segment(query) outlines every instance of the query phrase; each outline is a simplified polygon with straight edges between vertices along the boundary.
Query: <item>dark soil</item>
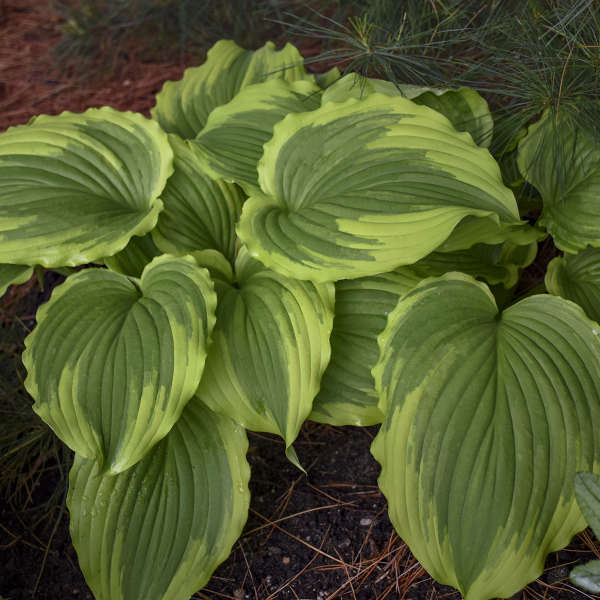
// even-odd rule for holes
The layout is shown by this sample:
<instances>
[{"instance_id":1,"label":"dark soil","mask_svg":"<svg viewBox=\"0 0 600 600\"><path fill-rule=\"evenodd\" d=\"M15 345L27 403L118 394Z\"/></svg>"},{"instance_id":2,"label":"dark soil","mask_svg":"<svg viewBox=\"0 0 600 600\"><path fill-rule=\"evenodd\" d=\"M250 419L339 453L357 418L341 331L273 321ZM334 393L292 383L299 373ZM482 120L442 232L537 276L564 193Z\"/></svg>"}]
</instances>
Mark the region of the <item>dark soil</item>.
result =
<instances>
[{"instance_id":1,"label":"dark soil","mask_svg":"<svg viewBox=\"0 0 600 600\"><path fill-rule=\"evenodd\" d=\"M199 599L301 600L424 600L459 599L460 595L450 588L436 584L413 558L407 547L395 534L387 516L385 501L377 487L378 466L368 451L377 428L331 427L308 422L295 445L309 476L304 475L286 460L282 442L272 436L250 433L251 507L247 525L228 560L220 566L204 590L194 596ZM29 511L18 513L1 508L0 592L6 600L40 600L93 599L77 566L77 558L69 539L67 510L60 503L49 512L39 507L52 492L53 479L51 475L40 483ZM589 548L594 546L588 534L576 538L569 548L549 556L544 575L516 597L525 599L583 600L591 597L573 588L566 578L573 564L596 558Z\"/></svg>"},{"instance_id":2,"label":"dark soil","mask_svg":"<svg viewBox=\"0 0 600 600\"><path fill-rule=\"evenodd\" d=\"M302 474L285 459L282 441L272 436L250 433L251 507L247 525L228 560L219 568L204 590L194 596L199 599L268 600L380 600L460 598L456 591L434 583L411 555L406 545L396 536L387 516L385 501L377 486L378 466L368 451L377 428L337 428L308 422L295 445L307 475ZM45 54L59 38L59 21L51 9L51 0L0 0L0 131L13 124L24 123L34 114L58 112L108 104L118 108L147 112L165 79L179 79L185 65L179 62L124 62L112 79L89 78L84 83L73 68L54 64ZM0 596L5 600L83 600L92 598L79 569L68 531L68 514L64 504L65 488L64 469L68 467L68 451L60 449L29 457L13 489L0 500ZM543 576L520 593L516 598L581 600L591 597L577 590L566 579L572 565L596 558L597 546L588 532L576 537L569 549L550 555ZM25 334L33 327L35 307L47 298L49 288L60 280L54 275L47 275L45 292L41 293L35 280L9 290L0 304L0 331L5 352L8 344L17 357ZM19 385L19 366L4 360L0 375L22 398L22 412L27 416L29 400ZM32 428L41 426L32 412Z\"/></svg>"}]
</instances>

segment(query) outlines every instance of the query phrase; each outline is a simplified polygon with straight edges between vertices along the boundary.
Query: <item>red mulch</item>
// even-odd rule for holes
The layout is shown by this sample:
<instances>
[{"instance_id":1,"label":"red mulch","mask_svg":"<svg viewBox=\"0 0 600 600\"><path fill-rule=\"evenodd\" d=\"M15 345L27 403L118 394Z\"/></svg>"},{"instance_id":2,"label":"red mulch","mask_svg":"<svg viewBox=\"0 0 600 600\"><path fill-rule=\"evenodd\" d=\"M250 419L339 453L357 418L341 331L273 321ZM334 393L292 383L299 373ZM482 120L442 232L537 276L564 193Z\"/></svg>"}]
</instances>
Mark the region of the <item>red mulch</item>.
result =
<instances>
[{"instance_id":1,"label":"red mulch","mask_svg":"<svg viewBox=\"0 0 600 600\"><path fill-rule=\"evenodd\" d=\"M118 76L113 72L109 77L77 77L77 65L58 64L49 53L61 36L60 27L61 21L52 8L50 0L0 0L0 132L10 126L27 122L31 117L40 114L58 114L65 110L80 112L87 108L108 105L121 110L133 110L149 115L149 110L154 104L154 96L161 88L164 81L180 79L186 64L170 62L144 62L139 60L131 50L118 66Z\"/></svg>"},{"instance_id":2,"label":"red mulch","mask_svg":"<svg viewBox=\"0 0 600 600\"><path fill-rule=\"evenodd\" d=\"M60 38L62 21L53 8L51 0L0 0L0 133L12 125L26 123L33 116L40 114L58 114L65 110L81 112L90 107L111 106L117 109L137 111L149 116L149 111L155 102L154 98L166 80L180 80L185 68L199 61L189 56L182 60L160 61L148 61L137 55L133 46L118 54L118 64L107 70L105 63L95 68L75 63L60 64L51 51ZM294 41L305 57L315 56L322 48L322 41L303 39ZM311 70L323 71L334 65L336 61L323 61L311 66ZM90 69L95 69L93 76L88 75ZM84 69L88 70L84 78Z\"/></svg>"}]
</instances>

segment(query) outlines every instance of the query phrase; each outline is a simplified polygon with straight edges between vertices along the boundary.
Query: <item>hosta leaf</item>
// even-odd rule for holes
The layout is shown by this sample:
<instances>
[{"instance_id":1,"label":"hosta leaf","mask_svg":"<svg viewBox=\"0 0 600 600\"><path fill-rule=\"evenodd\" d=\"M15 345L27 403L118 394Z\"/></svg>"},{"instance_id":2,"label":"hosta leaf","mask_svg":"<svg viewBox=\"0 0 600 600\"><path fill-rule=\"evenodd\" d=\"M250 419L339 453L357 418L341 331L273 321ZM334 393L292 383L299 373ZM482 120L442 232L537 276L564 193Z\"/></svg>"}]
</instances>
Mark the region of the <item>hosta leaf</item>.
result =
<instances>
[{"instance_id":1,"label":"hosta leaf","mask_svg":"<svg viewBox=\"0 0 600 600\"><path fill-rule=\"evenodd\" d=\"M471 248L474 244L473 240L482 240L487 244L501 244L508 241L512 244L523 247L541 241L547 237L547 233L522 221L509 225L503 223L492 217L473 217L469 216L462 220L455 228L447 239L437 249L443 252L455 252Z\"/></svg>"},{"instance_id":2,"label":"hosta leaf","mask_svg":"<svg viewBox=\"0 0 600 600\"><path fill-rule=\"evenodd\" d=\"M199 157L193 147L173 134L168 137L175 153L174 165L175 171L168 181L162 196L165 207L152 234L157 246L166 252L185 253L198 250L211 249L217 250L233 261L235 254L235 226L239 217L244 196L242 192L236 185L213 179L208 175Z\"/></svg>"},{"instance_id":3,"label":"hosta leaf","mask_svg":"<svg viewBox=\"0 0 600 600\"><path fill-rule=\"evenodd\" d=\"M509 140L504 147L500 151L500 155L499 162L505 183L512 188L518 189L526 182L518 166L518 159L519 151L518 146L520 141L527 136L527 127L521 127L516 133L509 136ZM518 202L523 198L517 197Z\"/></svg>"},{"instance_id":4,"label":"hosta leaf","mask_svg":"<svg viewBox=\"0 0 600 600\"><path fill-rule=\"evenodd\" d=\"M344 103L330 102L312 112L289 115L275 126L273 138L265 144L263 157L259 164L259 182L263 192L249 198L244 205L237 233L253 255L269 267L286 275L316 281L329 281L373 275L416 262L438 247L466 215L488 216L507 227L520 227L517 208L512 192L503 186L497 164L485 149L477 147L466 133L457 133L444 115L405 99L373 94L363 101L351 99ZM470 245L484 240L472 239Z\"/></svg>"},{"instance_id":5,"label":"hosta leaf","mask_svg":"<svg viewBox=\"0 0 600 600\"><path fill-rule=\"evenodd\" d=\"M580 305L591 319L600 322L600 249L594 248L587 248L575 255L566 254L562 257L555 258L549 263L545 278L545 285L549 292L575 302Z\"/></svg>"},{"instance_id":6,"label":"hosta leaf","mask_svg":"<svg viewBox=\"0 0 600 600\"><path fill-rule=\"evenodd\" d=\"M574 495L575 472L600 468L600 458L600 341L593 324L576 304L548 295L530 296L499 314L489 288L465 275L455 273L424 281L401 298L380 338L381 356L373 372L380 397L379 407L387 416L371 450L383 467L379 482L388 501L391 519L400 536L435 579L458 588L467 600L509 597L541 574L546 554L564 547L585 524Z\"/></svg>"},{"instance_id":7,"label":"hosta leaf","mask_svg":"<svg viewBox=\"0 0 600 600\"><path fill-rule=\"evenodd\" d=\"M103 469L115 473L125 470L143 457L149 449L168 433L197 387L204 365L208 341L215 319L216 296L207 271L198 267L191 257L177 258L166 255L153 259L138 281L104 269L89 269L70 276L65 283L56 288L50 301L38 310L38 326L27 339L23 360L28 372L26 387L35 400L34 409L68 446L84 457L97 459Z\"/></svg>"},{"instance_id":8,"label":"hosta leaf","mask_svg":"<svg viewBox=\"0 0 600 600\"><path fill-rule=\"evenodd\" d=\"M518 190L523 185L525 181L518 167L518 151L515 149L502 155L499 159L499 163L505 184L513 189ZM517 195L517 200L520 200L519 195Z\"/></svg>"},{"instance_id":9,"label":"hosta leaf","mask_svg":"<svg viewBox=\"0 0 600 600\"><path fill-rule=\"evenodd\" d=\"M232 267L232 263L216 250L210 249L199 251L191 253L198 265L208 269L212 279L217 282L217 287L221 286L223 282L230 283L235 281L235 275Z\"/></svg>"},{"instance_id":10,"label":"hosta leaf","mask_svg":"<svg viewBox=\"0 0 600 600\"><path fill-rule=\"evenodd\" d=\"M521 268L526 268L534 262L538 252L538 247L537 243L531 243L523 245L519 245L508 242L502 245L502 251L500 261L505 264L510 263L514 264Z\"/></svg>"},{"instance_id":11,"label":"hosta leaf","mask_svg":"<svg viewBox=\"0 0 600 600\"><path fill-rule=\"evenodd\" d=\"M600 476L594 473L588 472L581 472L576 474L575 483L575 491L578 504L588 524L592 529L597 538L600 531ZM580 587L592 593L600 593L600 561L595 560L576 567L570 572L570 577L573 582Z\"/></svg>"},{"instance_id":12,"label":"hosta leaf","mask_svg":"<svg viewBox=\"0 0 600 600\"><path fill-rule=\"evenodd\" d=\"M10 285L25 283L30 279L33 273L33 268L28 266L9 264L0 264L0 296L4 295Z\"/></svg>"},{"instance_id":13,"label":"hosta leaf","mask_svg":"<svg viewBox=\"0 0 600 600\"><path fill-rule=\"evenodd\" d=\"M546 228L552 236L557 247L566 252L576 253L587 245L600 247L600 146L568 120L557 123L550 113L545 113L539 121L530 126L528 134L519 144L518 165L526 180L535 186L542 196L543 210L538 223Z\"/></svg>"},{"instance_id":14,"label":"hosta leaf","mask_svg":"<svg viewBox=\"0 0 600 600\"><path fill-rule=\"evenodd\" d=\"M484 147L489 147L491 143L493 134L493 120L487 102L479 93L469 87L461 87L457 89L437 88L431 88L407 85L401 85L400 87L405 96L419 104L427 106L436 110L447 117L458 131L464 131L469 132L477 145Z\"/></svg>"},{"instance_id":15,"label":"hosta leaf","mask_svg":"<svg viewBox=\"0 0 600 600\"><path fill-rule=\"evenodd\" d=\"M573 569L570 574L570 578L573 583L585 590L594 594L600 594L600 560L594 560L582 565L578 566Z\"/></svg>"},{"instance_id":16,"label":"hosta leaf","mask_svg":"<svg viewBox=\"0 0 600 600\"><path fill-rule=\"evenodd\" d=\"M123 113L107 107L89 110L82 114L64 113L58 116L42 116L34 118L29 124L10 128L0 135L0 262L41 265L47 267L73 266L95 261L114 254L123 248L133 235L143 235L154 227L162 205L159 196L172 169L172 153L166 136L154 122L136 113Z\"/></svg>"},{"instance_id":17,"label":"hosta leaf","mask_svg":"<svg viewBox=\"0 0 600 600\"><path fill-rule=\"evenodd\" d=\"M364 77L357 73L350 73L345 75L330 85L323 93L322 102L324 104L328 102L343 102L349 98L363 99L374 93L379 93L396 97L403 95L397 86L390 81L374 78Z\"/></svg>"},{"instance_id":18,"label":"hosta leaf","mask_svg":"<svg viewBox=\"0 0 600 600\"><path fill-rule=\"evenodd\" d=\"M85 578L97 600L186 600L206 584L212 572L229 554L245 523L249 502L248 481L250 472L245 456L248 445L245 431L227 418L215 414L197 401L192 400L167 436L138 463L119 475L101 474L95 462L76 455L71 471L68 499L71 534Z\"/></svg>"},{"instance_id":19,"label":"hosta leaf","mask_svg":"<svg viewBox=\"0 0 600 600\"><path fill-rule=\"evenodd\" d=\"M600 476L591 472L581 472L576 474L575 481L575 492L578 504L588 524L592 529L597 537L600 532Z\"/></svg>"},{"instance_id":20,"label":"hosta leaf","mask_svg":"<svg viewBox=\"0 0 600 600\"><path fill-rule=\"evenodd\" d=\"M536 255L537 247L535 243L524 246L516 246L508 242L502 245L477 244L468 249L451 252L445 252L435 251L411 267L415 274L423 278L441 275L447 272L458 271L483 279L490 284L502 284L507 288L513 287L517 283L519 276L519 269L531 263Z\"/></svg>"},{"instance_id":21,"label":"hosta leaf","mask_svg":"<svg viewBox=\"0 0 600 600\"><path fill-rule=\"evenodd\" d=\"M341 77L341 73L336 65L326 72L315 75L315 81L318 86L322 89L326 89L335 83Z\"/></svg>"},{"instance_id":22,"label":"hosta leaf","mask_svg":"<svg viewBox=\"0 0 600 600\"><path fill-rule=\"evenodd\" d=\"M322 378L320 391L315 399L310 419L334 425L354 425L367 426L383 422L383 413L377 408L378 398L371 370L379 358L377 338L386 325L388 313L394 309L399 298L423 279L416 275L411 268L404 267L389 273L351 280L343 280L335 283L335 314L331 339L331 360Z\"/></svg>"},{"instance_id":23,"label":"hosta leaf","mask_svg":"<svg viewBox=\"0 0 600 600\"><path fill-rule=\"evenodd\" d=\"M323 103L331 101L340 102L350 97L359 98L364 98L373 93L381 93L391 96L401 96L430 107L447 117L458 131L465 131L469 132L477 144L487 148L491 142L493 130L493 120L487 102L479 93L469 87L461 87L457 89L423 87L405 84L395 85L388 81L363 77L355 73L350 73L337 81L324 92Z\"/></svg>"},{"instance_id":24,"label":"hosta leaf","mask_svg":"<svg viewBox=\"0 0 600 600\"><path fill-rule=\"evenodd\" d=\"M147 264L151 262L153 258L162 254L161 250L157 247L153 240L151 232L141 237L133 236L125 248L114 256L105 258L104 262L108 268L115 272L134 277L139 278Z\"/></svg>"},{"instance_id":25,"label":"hosta leaf","mask_svg":"<svg viewBox=\"0 0 600 600\"><path fill-rule=\"evenodd\" d=\"M220 40L208 51L206 61L200 66L186 69L183 77L179 82L167 81L156 98L156 105L151 111L153 118L157 120L165 131L176 134L185 139L192 139L203 129L212 110L217 107L230 101L245 86L274 78L292 81L306 77L302 56L294 46L288 43L283 49L278 51L272 42L268 42L261 48L255 51L245 50L230 40Z\"/></svg>"},{"instance_id":26,"label":"hosta leaf","mask_svg":"<svg viewBox=\"0 0 600 600\"><path fill-rule=\"evenodd\" d=\"M252 85L243 89L227 104L219 107L212 111L206 125L193 142L205 159L208 172L215 178L222 178L242 185L247 192L258 189L257 165L263 153L263 144L272 137L274 125L290 113L310 111L320 106L319 86L306 80L289 83L283 80L271 80L266 82Z\"/></svg>"},{"instance_id":27,"label":"hosta leaf","mask_svg":"<svg viewBox=\"0 0 600 600\"><path fill-rule=\"evenodd\" d=\"M315 399L310 419L339 426L348 425L366 426L381 423L384 416L377 406L379 398L371 372L379 357L378 336L386 326L388 315L395 307L400 297L425 278L456 270L482 278L491 283L503 283L506 288L516 284L520 268L528 265L535 258L536 246L518 247L508 243L503 245L493 246L479 244L468 250L449 253L434 252L413 265L380 275L336 282L335 287L335 314L331 339L332 354L330 362L323 376L319 393Z\"/></svg>"},{"instance_id":28,"label":"hosta leaf","mask_svg":"<svg viewBox=\"0 0 600 600\"><path fill-rule=\"evenodd\" d=\"M329 338L333 320L334 288L332 284L318 284L290 279L268 270L251 258L242 246L236 262L235 272L236 282L215 280L218 297L217 320L205 371L197 395L212 409L227 415L248 429L279 434L286 442L289 457L294 458L291 445L312 409L313 400L319 389L320 380L330 358Z\"/></svg>"}]
</instances>

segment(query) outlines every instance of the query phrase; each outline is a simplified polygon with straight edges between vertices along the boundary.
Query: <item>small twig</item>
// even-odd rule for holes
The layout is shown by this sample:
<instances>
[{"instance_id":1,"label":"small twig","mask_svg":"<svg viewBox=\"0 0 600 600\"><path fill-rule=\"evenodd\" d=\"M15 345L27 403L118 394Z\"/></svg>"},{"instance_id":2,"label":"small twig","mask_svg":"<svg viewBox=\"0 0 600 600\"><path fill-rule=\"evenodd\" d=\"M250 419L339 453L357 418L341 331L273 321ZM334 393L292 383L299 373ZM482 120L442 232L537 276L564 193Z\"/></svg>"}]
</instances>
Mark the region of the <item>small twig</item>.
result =
<instances>
[{"instance_id":1,"label":"small twig","mask_svg":"<svg viewBox=\"0 0 600 600\"><path fill-rule=\"evenodd\" d=\"M59 506L59 515L56 520L49 539L46 547L39 572L35 584L32 595L35 596L44 571L47 559L54 536L62 519L64 513L63 506Z\"/></svg>"},{"instance_id":2,"label":"small twig","mask_svg":"<svg viewBox=\"0 0 600 600\"><path fill-rule=\"evenodd\" d=\"M350 576L346 563L344 561L343 566L347 579L347 585L349 585L353 599L356 600L356 596L353 584L352 583L352 579ZM342 561L342 557L337 549L335 549L336 553L340 559Z\"/></svg>"},{"instance_id":3,"label":"small twig","mask_svg":"<svg viewBox=\"0 0 600 600\"><path fill-rule=\"evenodd\" d=\"M7 549L19 542L22 536L18 536L14 534L4 526L0 523L0 528L1 528L13 538L13 540L7 544L4 544L0 545L0 549Z\"/></svg>"},{"instance_id":4,"label":"small twig","mask_svg":"<svg viewBox=\"0 0 600 600\"><path fill-rule=\"evenodd\" d=\"M343 502L339 499L323 491L319 488L313 485L309 482L307 480L307 485L312 489L320 494L333 501L339 504L339 505L350 504L355 504L352 502Z\"/></svg>"},{"instance_id":5,"label":"small twig","mask_svg":"<svg viewBox=\"0 0 600 600\"><path fill-rule=\"evenodd\" d=\"M272 522L272 526L286 535L309 548L314 551L324 556L332 561L336 563L340 563L339 559L338 559L307 542L276 524ZM251 508L250 511L259 517L268 522L270 521L261 514L255 510Z\"/></svg>"},{"instance_id":6,"label":"small twig","mask_svg":"<svg viewBox=\"0 0 600 600\"><path fill-rule=\"evenodd\" d=\"M318 556L318 554L322 554L326 556L330 556L321 551L321 550L327 538L331 528L330 524L324 535L319 548L316 548L306 543L304 544L315 550L315 554L307 564L297 573L293 577L289 579L281 586L274 592L268 596L265 600L271 600L275 598L282 590L286 588L309 568L311 564L315 561ZM281 530L285 533L296 539L299 539L283 530ZM302 542L302 540L297 540Z\"/></svg>"},{"instance_id":7,"label":"small twig","mask_svg":"<svg viewBox=\"0 0 600 600\"><path fill-rule=\"evenodd\" d=\"M277 520L269 520L269 522L261 526L255 528L243 534L243 537L247 537L259 531L272 526L273 524L278 523L313 512L335 508L342 506L349 505L354 505L354 502L340 502L337 504L315 507L276 519Z\"/></svg>"},{"instance_id":8,"label":"small twig","mask_svg":"<svg viewBox=\"0 0 600 600\"><path fill-rule=\"evenodd\" d=\"M252 583L255 600L258 600L258 597L255 583L253 575L251 570L241 542L239 542L238 545L240 549L246 566L247 572L249 575ZM245 580L246 574L244 577L244 582ZM243 588L243 584L242 582L242 586Z\"/></svg>"},{"instance_id":9,"label":"small twig","mask_svg":"<svg viewBox=\"0 0 600 600\"><path fill-rule=\"evenodd\" d=\"M237 600L234 596L227 595L205 587L203 590L196 593L195 596L199 596L203 600L213 600L207 596L202 592L207 592L228 600Z\"/></svg>"}]
</instances>

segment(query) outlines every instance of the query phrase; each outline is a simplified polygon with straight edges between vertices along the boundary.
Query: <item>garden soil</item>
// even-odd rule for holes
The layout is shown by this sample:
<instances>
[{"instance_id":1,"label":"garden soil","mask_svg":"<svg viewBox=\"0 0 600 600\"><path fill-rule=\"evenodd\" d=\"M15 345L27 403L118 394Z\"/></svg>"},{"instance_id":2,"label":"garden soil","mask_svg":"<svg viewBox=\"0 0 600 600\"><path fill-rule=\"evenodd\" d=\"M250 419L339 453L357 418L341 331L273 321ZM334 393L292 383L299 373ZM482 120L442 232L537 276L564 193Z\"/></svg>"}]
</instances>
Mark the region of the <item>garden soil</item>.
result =
<instances>
[{"instance_id":1,"label":"garden soil","mask_svg":"<svg viewBox=\"0 0 600 600\"><path fill-rule=\"evenodd\" d=\"M306 475L286 461L283 442L273 436L249 433L252 501L247 525L228 560L219 567L205 589L193 597L205 600L419 600L460 599L459 593L434 583L394 532L387 516L386 504L377 486L379 467L368 451L377 428L338 428L308 422L304 426L295 446ZM111 77L89 76L83 81L75 65L59 65L47 55L60 36L60 20L46 0L0 0L0 131L40 113L57 114L64 110L81 111L88 107L105 105L148 113L164 80L180 78L186 62L146 62L135 60L133 53L119 64ZM85 600L93 598L80 572L68 529L68 513L64 505L65 486L54 457L45 455L32 462L40 474L27 492L27 510L21 510L12 502L0 500L0 597L5 600ZM543 575L514 598L581 600L592 597L577 590L568 582L568 573L574 564L600 557L589 531L576 537L569 549L550 555ZM0 325L4 334L17 323L21 338L12 342L17 348L34 324L35 305L48 299L49 289L60 280L49 273L43 293L35 278L25 285L11 288L0 304ZM60 502L53 501L58 488ZM0 373L4 380L11 374Z\"/></svg>"}]
</instances>

